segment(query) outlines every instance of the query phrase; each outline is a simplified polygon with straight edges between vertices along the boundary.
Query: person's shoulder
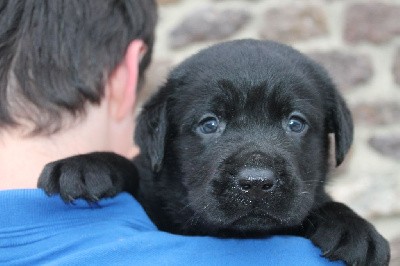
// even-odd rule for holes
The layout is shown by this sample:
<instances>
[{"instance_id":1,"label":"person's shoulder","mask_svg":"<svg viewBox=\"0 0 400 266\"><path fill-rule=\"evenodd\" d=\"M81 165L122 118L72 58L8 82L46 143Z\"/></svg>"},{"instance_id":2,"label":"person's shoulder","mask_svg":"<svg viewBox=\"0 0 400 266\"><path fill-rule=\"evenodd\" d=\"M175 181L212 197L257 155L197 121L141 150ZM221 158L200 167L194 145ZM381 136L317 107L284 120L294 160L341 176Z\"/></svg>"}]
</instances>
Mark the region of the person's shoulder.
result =
<instances>
[{"instance_id":1,"label":"person's shoulder","mask_svg":"<svg viewBox=\"0 0 400 266\"><path fill-rule=\"evenodd\" d=\"M0 202L5 208L0 220L1 227L0 232L1 237L0 246L0 264L13 265L24 265L48 263L53 263L59 265L73 264L98 265L99 263L111 265L224 265L329 265L328 261L321 257L320 251L307 239L291 236L277 236L261 239L222 239L205 236L181 236L159 231L147 216L140 204L130 194L122 193L113 198L102 200L95 204L89 204L82 200L77 200L70 204L65 204L59 196L49 197L39 190L32 191L23 191L0 193Z\"/></svg>"},{"instance_id":2,"label":"person's shoulder","mask_svg":"<svg viewBox=\"0 0 400 266\"><path fill-rule=\"evenodd\" d=\"M85 261L86 264L95 264L99 262L110 264L160 265L270 265L283 265L287 266L294 265L298 266L307 265L344 265L340 262L331 262L321 256L321 251L312 244L310 240L304 238L291 236L277 236L261 239L221 239L210 237L180 236L158 231L150 231L146 232L142 231L134 236L105 243L97 247L95 253L91 253L89 257L83 258L76 257L77 261Z\"/></svg>"}]
</instances>

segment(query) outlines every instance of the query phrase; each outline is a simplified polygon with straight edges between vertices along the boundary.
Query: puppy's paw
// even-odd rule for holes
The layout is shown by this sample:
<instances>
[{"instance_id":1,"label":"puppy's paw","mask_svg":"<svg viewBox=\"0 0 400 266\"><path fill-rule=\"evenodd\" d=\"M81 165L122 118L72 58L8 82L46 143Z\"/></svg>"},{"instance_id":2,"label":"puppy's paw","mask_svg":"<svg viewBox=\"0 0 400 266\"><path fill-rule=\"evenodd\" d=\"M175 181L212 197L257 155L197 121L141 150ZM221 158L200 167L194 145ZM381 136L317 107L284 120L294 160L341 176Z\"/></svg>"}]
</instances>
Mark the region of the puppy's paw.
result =
<instances>
[{"instance_id":1,"label":"puppy's paw","mask_svg":"<svg viewBox=\"0 0 400 266\"><path fill-rule=\"evenodd\" d=\"M388 265L390 258L390 250L388 242L377 232L374 226L359 216L344 204L330 201L317 210L308 218L309 223L309 232L308 236L314 244L322 250L324 256L331 260L343 260L349 265Z\"/></svg>"},{"instance_id":2,"label":"puppy's paw","mask_svg":"<svg viewBox=\"0 0 400 266\"><path fill-rule=\"evenodd\" d=\"M64 201L68 203L76 199L81 198L91 202L95 202L102 198L111 197L126 189L126 185L136 183L137 179L136 169L132 162L118 155L111 153L91 153L87 154L74 156L47 164L40 175L38 183L38 187L43 189L49 195L59 194Z\"/></svg>"}]
</instances>

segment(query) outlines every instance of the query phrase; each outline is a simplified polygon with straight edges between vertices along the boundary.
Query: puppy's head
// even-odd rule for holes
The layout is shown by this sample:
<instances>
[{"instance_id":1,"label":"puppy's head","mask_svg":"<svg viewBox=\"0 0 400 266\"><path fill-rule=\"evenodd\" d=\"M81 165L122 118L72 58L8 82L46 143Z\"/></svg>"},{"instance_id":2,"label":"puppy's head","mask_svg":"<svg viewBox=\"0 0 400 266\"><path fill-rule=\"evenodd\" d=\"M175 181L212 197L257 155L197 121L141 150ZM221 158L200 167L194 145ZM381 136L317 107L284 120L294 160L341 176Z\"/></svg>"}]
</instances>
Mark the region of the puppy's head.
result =
<instances>
[{"instance_id":1,"label":"puppy's head","mask_svg":"<svg viewBox=\"0 0 400 266\"><path fill-rule=\"evenodd\" d=\"M151 184L151 189L145 187L146 198L157 197L164 204L151 207L148 211L152 213L157 212L160 218L175 226L171 228L161 222L161 228L182 233L214 234L218 235L268 233L299 225L314 207L326 197L323 188L328 168L329 133L335 134L337 164L341 163L351 144L353 130L351 116L343 100L334 87L326 73L321 67L290 47L272 42L249 40L242 40L220 44L204 50L185 61L172 72L167 83L145 107L139 119L136 138L142 152L141 157L145 165L153 171L153 179L145 178L144 186Z\"/></svg>"}]
</instances>

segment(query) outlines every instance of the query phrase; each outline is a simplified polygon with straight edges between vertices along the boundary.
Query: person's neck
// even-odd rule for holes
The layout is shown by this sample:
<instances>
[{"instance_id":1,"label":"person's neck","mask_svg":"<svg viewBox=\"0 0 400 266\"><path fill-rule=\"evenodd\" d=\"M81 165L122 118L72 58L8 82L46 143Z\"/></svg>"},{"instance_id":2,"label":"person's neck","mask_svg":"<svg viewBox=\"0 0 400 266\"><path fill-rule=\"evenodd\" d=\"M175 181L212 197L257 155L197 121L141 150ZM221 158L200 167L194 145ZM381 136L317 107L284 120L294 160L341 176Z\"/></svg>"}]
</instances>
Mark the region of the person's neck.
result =
<instances>
[{"instance_id":1,"label":"person's neck","mask_svg":"<svg viewBox=\"0 0 400 266\"><path fill-rule=\"evenodd\" d=\"M44 166L48 163L68 157L76 155L99 151L110 151L131 158L136 150L133 149L132 137L134 116L133 112L121 119L117 120L111 118L108 103L104 101L99 105L88 106L85 117L72 121L70 125L66 125L60 131L49 136L44 135L24 137L20 129L0 130L0 190L11 189L17 189L36 188L38 179Z\"/></svg>"},{"instance_id":2,"label":"person's neck","mask_svg":"<svg viewBox=\"0 0 400 266\"><path fill-rule=\"evenodd\" d=\"M22 137L17 137L11 134L2 134L0 140L0 190L9 189L37 188L37 180L45 164L57 160L74 155L91 152L98 150L105 150L106 148L96 136L90 136L84 137L85 131L76 131L72 130L65 134L57 134L50 136ZM89 143L83 140L85 140L90 139Z\"/></svg>"}]
</instances>

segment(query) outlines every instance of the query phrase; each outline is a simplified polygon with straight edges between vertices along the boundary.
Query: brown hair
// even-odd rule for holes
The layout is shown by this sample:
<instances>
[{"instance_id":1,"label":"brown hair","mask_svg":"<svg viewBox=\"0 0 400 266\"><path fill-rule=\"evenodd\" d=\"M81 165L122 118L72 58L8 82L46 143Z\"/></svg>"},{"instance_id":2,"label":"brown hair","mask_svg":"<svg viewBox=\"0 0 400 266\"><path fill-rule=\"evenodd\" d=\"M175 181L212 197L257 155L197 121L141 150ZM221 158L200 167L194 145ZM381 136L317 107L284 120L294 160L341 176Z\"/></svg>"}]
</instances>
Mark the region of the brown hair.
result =
<instances>
[{"instance_id":1,"label":"brown hair","mask_svg":"<svg viewBox=\"0 0 400 266\"><path fill-rule=\"evenodd\" d=\"M32 134L49 134L60 130L63 113L68 113L75 117L79 114L84 114L86 103L99 104L104 92L104 85L110 73L122 59L129 44L134 39L142 39L149 49L140 64L140 76L150 63L154 38L154 31L157 18L155 0L15 0L0 2L0 127L18 126L20 121L28 121L34 124Z\"/></svg>"}]
</instances>

